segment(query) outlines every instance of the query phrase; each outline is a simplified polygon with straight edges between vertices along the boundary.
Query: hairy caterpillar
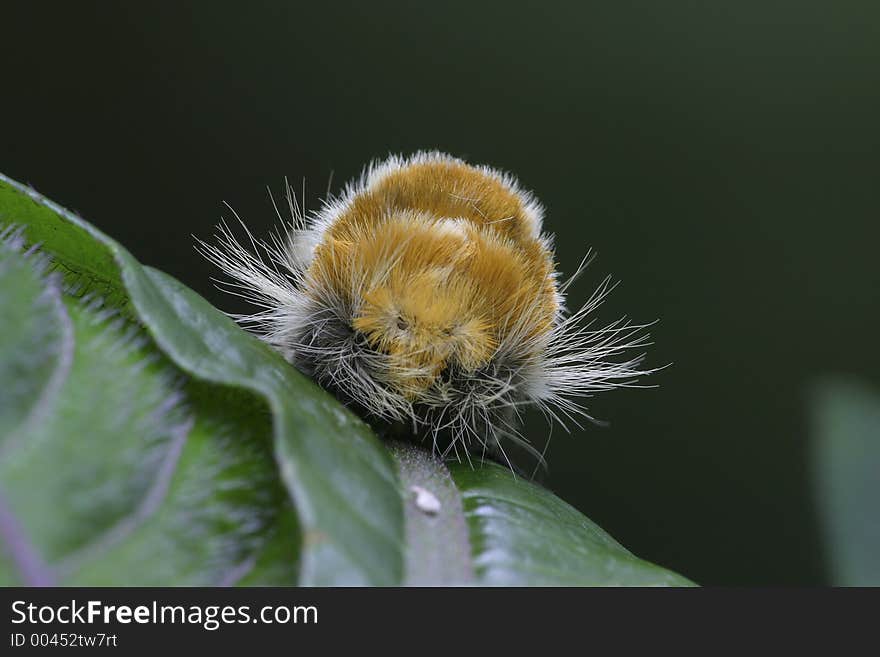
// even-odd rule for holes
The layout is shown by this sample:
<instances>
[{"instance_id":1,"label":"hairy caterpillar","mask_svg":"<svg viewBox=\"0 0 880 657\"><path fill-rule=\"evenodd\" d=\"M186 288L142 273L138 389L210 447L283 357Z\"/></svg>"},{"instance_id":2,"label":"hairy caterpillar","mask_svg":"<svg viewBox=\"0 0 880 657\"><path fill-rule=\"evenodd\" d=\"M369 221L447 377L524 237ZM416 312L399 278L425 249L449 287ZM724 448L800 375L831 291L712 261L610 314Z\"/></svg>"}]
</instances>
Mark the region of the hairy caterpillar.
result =
<instances>
[{"instance_id":1,"label":"hairy caterpillar","mask_svg":"<svg viewBox=\"0 0 880 657\"><path fill-rule=\"evenodd\" d=\"M201 252L233 280L233 291L261 308L258 313L235 317L280 352L291 363L362 414L430 438L435 452L467 456L474 450L508 461L505 440L544 458L518 431L522 407L532 405L559 423L589 418L581 400L597 391L632 385L636 377L653 371L640 369L644 354L620 358L623 353L647 344L643 325L631 325L625 318L597 330L587 318L613 288L608 277L578 311L569 314L563 305L566 288L588 263L586 257L568 283L559 283L550 237L542 233L543 210L536 198L509 175L437 152L421 152L372 164L337 198L328 198L318 212L304 215L288 185L287 197L291 218L282 235L257 241L246 228L249 246L241 245L224 222L215 245L200 243Z\"/></svg>"}]
</instances>

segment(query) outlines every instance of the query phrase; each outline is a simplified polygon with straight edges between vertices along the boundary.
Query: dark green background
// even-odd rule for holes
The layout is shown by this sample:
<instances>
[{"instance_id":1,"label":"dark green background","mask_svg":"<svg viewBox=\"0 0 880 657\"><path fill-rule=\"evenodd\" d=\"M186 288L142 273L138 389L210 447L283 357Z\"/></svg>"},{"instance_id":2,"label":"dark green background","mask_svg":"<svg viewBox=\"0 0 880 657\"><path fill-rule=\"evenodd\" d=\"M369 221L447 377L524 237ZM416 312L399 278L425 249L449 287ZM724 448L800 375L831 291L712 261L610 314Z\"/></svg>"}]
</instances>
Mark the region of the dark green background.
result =
<instances>
[{"instance_id":1,"label":"dark green background","mask_svg":"<svg viewBox=\"0 0 880 657\"><path fill-rule=\"evenodd\" d=\"M547 230L557 233L562 270L571 270L590 245L600 257L571 293L573 302L584 299L607 272L624 281L600 314L609 321L624 312L639 320L659 319L649 363L673 365L653 378L659 389L614 392L596 399L591 409L611 425L572 434L554 430L548 484L638 554L707 584L816 584L826 577L811 490L806 395L811 380L829 373L846 373L879 383L877 246L880 199L880 9L871 1L644 2L500 3L185 3L189 7L137 9L111 3L5 3L2 12L2 55L0 169L82 214L128 246L142 262L161 267L226 309L241 308L210 286L211 269L193 250L192 234L207 238L228 200L259 234L274 220L264 187L280 189L283 176L308 182L307 204L314 209L332 170L334 190L374 157L432 147L514 171L548 206ZM540 441L548 431L537 419L529 432Z\"/></svg>"}]
</instances>

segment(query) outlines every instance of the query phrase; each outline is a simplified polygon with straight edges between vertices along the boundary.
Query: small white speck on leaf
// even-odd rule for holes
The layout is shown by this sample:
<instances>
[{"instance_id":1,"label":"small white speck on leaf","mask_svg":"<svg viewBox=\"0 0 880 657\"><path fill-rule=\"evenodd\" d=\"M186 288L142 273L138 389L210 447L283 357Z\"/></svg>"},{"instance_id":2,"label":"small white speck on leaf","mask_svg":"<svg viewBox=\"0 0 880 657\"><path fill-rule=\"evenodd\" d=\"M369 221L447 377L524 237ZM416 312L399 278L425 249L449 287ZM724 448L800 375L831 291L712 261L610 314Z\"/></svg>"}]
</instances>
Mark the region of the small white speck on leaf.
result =
<instances>
[{"instance_id":1,"label":"small white speck on leaf","mask_svg":"<svg viewBox=\"0 0 880 657\"><path fill-rule=\"evenodd\" d=\"M441 509L441 504L437 497L430 491L420 486L414 485L409 488L415 496L415 503L417 508L428 515L436 515Z\"/></svg>"}]
</instances>

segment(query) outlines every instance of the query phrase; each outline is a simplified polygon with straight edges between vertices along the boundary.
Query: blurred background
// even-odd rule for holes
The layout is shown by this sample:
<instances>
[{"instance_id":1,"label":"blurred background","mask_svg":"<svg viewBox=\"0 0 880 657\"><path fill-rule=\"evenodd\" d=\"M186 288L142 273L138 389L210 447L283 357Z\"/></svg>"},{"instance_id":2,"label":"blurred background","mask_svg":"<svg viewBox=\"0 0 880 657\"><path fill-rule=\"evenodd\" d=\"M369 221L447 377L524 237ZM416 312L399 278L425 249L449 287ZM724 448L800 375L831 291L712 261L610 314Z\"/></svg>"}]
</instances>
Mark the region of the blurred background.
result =
<instances>
[{"instance_id":1,"label":"blurred background","mask_svg":"<svg viewBox=\"0 0 880 657\"><path fill-rule=\"evenodd\" d=\"M212 268L194 252L192 235L208 238L228 201L259 235L276 222L264 188L306 181L306 206L314 209L329 186L336 192L372 158L429 147L510 170L545 203L563 272L571 272L589 246L600 255L569 295L582 302L608 272L623 282L599 313L608 322L625 313L639 321L659 320L647 363L671 366L651 378L657 389L617 391L594 399L591 412L611 424L571 433L553 430L546 484L638 554L705 584L819 584L831 581L811 460L811 389L823 377L838 374L875 389L880 382L878 240L880 236L880 4L847 0L627 1L603 2L319 3L213 1L134 6L130 3L5 3L3 14L0 170L78 212L127 246L142 261L173 274L226 311L243 308L211 285ZM527 433L542 445L548 429L538 415Z\"/></svg>"}]
</instances>

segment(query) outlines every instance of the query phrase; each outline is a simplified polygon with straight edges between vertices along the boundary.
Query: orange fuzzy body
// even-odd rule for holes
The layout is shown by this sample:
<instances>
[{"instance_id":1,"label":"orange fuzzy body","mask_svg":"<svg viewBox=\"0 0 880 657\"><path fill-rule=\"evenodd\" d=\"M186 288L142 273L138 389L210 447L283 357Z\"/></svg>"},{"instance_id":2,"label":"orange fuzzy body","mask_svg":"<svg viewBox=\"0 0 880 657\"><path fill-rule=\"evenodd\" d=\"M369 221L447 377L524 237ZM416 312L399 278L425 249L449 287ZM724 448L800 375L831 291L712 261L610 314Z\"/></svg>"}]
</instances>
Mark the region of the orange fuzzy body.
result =
<instances>
[{"instance_id":1,"label":"orange fuzzy body","mask_svg":"<svg viewBox=\"0 0 880 657\"><path fill-rule=\"evenodd\" d=\"M564 285L559 285L549 237L542 233L542 207L512 177L485 166L473 166L441 152L420 152L408 157L393 156L368 166L359 180L350 183L341 196L328 199L320 210L303 216L290 189L287 194L292 223L268 244L248 235L247 245L238 241L224 224L218 246L203 244L205 254L233 279L233 292L251 300L261 311L236 318L280 352L292 364L362 415L398 429L409 427L414 436L430 437L433 449L443 456L479 446L482 453L506 458L503 442L513 443L543 461L543 454L518 432L521 407L532 406L561 423L590 417L581 401L599 391L632 385L639 375L652 372L640 368L644 354L620 356L647 343L644 328L623 318L597 329L590 316L612 288L608 277L574 314L563 310Z\"/></svg>"},{"instance_id":2,"label":"orange fuzzy body","mask_svg":"<svg viewBox=\"0 0 880 657\"><path fill-rule=\"evenodd\" d=\"M428 157L387 171L339 204L316 245L305 275L310 293L318 297L333 296L352 309L352 328L362 334L373 349L388 356L387 384L410 401L417 401L449 368L468 373L487 365L500 347L516 333L516 339L539 346L541 336L549 332L560 310L552 254L540 234L538 211L530 198L496 172L444 157Z\"/></svg>"}]
</instances>

